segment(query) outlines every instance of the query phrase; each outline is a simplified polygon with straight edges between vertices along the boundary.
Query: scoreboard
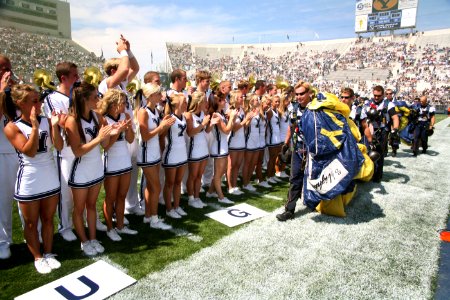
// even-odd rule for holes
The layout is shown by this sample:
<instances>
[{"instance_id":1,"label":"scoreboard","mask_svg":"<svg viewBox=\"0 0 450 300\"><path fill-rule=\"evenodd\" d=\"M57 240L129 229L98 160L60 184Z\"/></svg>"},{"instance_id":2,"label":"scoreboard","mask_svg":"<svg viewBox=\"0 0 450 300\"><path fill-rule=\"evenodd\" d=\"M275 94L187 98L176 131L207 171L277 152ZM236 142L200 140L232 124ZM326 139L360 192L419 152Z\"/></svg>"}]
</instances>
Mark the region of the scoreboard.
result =
<instances>
[{"instance_id":1,"label":"scoreboard","mask_svg":"<svg viewBox=\"0 0 450 300\"><path fill-rule=\"evenodd\" d=\"M357 33L383 31L384 30L392 30L404 28L414 28L416 23L416 15L418 0L356 0L355 15L355 32Z\"/></svg>"}]
</instances>

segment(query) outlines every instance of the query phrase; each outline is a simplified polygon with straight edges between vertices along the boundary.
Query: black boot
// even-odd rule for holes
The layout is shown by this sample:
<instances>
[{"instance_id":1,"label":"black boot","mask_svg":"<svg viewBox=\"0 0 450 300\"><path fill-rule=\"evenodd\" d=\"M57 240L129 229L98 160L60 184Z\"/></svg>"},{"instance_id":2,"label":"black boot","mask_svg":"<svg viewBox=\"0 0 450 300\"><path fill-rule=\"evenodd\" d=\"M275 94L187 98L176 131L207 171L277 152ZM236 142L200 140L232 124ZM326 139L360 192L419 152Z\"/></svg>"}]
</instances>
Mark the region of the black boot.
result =
<instances>
[{"instance_id":1,"label":"black boot","mask_svg":"<svg viewBox=\"0 0 450 300\"><path fill-rule=\"evenodd\" d=\"M294 218L294 212L290 211L286 211L280 214L277 214L276 217L278 220L279 221L283 222Z\"/></svg>"}]
</instances>

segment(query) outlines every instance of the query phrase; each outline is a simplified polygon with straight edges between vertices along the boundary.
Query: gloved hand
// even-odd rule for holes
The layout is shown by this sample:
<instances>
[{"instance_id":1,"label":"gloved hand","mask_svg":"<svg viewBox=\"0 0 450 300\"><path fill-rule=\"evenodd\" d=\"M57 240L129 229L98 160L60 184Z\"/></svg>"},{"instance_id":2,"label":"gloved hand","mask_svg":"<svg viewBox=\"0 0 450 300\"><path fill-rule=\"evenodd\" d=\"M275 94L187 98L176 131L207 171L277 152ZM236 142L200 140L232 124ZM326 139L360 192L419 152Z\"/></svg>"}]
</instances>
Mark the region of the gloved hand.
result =
<instances>
[{"instance_id":1,"label":"gloved hand","mask_svg":"<svg viewBox=\"0 0 450 300\"><path fill-rule=\"evenodd\" d=\"M282 154L283 153L287 153L286 152L289 148L289 144L285 143L285 145L284 143L281 149Z\"/></svg>"}]
</instances>

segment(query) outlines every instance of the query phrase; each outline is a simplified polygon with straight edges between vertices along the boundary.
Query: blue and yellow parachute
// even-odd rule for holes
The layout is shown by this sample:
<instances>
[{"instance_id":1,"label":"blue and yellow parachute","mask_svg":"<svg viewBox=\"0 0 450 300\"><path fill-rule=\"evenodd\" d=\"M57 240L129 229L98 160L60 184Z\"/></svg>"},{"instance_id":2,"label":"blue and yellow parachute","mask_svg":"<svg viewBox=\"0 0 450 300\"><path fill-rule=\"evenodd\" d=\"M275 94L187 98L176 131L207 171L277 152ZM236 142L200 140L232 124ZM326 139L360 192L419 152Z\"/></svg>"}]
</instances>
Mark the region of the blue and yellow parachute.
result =
<instances>
[{"instance_id":1,"label":"blue and yellow parachute","mask_svg":"<svg viewBox=\"0 0 450 300\"><path fill-rule=\"evenodd\" d=\"M367 148L362 144L356 144L361 138L359 130L349 118L350 110L347 105L339 101L336 95L328 93L318 93L302 116L302 130L309 155L304 178L304 204L322 213L344 217L345 213L344 207L350 202L356 191L355 179L366 181L371 179L374 169L373 163L367 155Z\"/></svg>"}]
</instances>

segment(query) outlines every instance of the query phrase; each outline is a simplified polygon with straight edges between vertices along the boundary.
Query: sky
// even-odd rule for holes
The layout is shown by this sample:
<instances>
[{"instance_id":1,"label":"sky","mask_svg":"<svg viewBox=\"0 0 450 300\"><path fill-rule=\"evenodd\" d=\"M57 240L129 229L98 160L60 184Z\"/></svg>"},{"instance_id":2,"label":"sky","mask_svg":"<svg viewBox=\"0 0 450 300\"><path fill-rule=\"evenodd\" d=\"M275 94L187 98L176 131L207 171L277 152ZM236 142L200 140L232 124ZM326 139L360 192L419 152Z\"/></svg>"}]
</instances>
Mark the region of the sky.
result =
<instances>
[{"instance_id":1,"label":"sky","mask_svg":"<svg viewBox=\"0 0 450 300\"><path fill-rule=\"evenodd\" d=\"M140 77L148 70L157 70L164 62L166 58L165 42L176 42L229 44L258 43L271 43L337 39L355 37L355 0L319 0L307 1L303 0L251 1L240 0L214 1L182 0L178 1L110 0L71 0L70 4L72 28L72 39L97 55L103 54L105 58L117 57L115 42L122 33L130 42L131 48L141 66ZM416 29L422 31L450 28L450 0L419 0ZM153 65L150 59L153 55Z\"/></svg>"}]
</instances>

